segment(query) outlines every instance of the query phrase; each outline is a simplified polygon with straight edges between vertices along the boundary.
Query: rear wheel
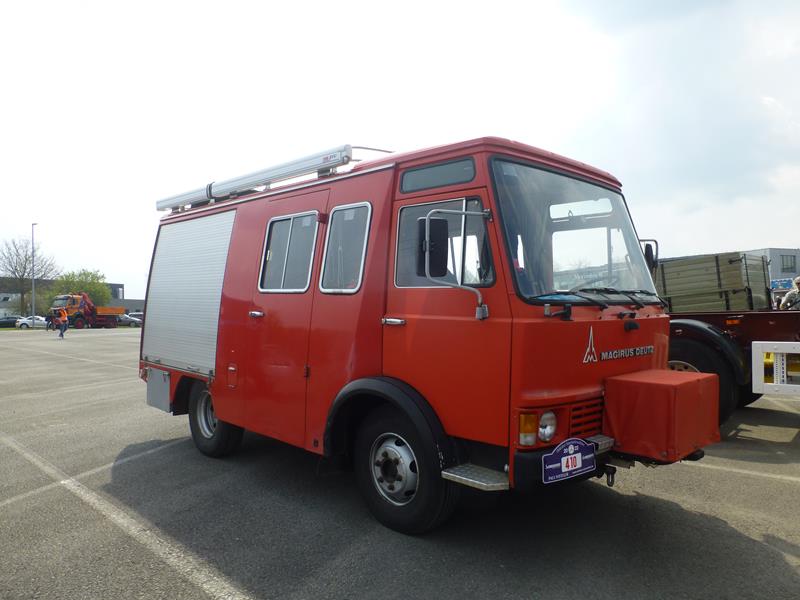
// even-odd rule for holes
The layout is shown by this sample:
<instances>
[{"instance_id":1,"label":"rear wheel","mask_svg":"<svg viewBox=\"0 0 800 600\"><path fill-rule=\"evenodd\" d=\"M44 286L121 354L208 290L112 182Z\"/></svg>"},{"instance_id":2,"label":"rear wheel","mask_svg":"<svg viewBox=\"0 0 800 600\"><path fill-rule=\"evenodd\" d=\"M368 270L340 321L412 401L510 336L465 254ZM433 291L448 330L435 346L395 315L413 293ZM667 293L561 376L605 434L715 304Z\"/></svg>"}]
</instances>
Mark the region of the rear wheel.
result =
<instances>
[{"instance_id":1,"label":"rear wheel","mask_svg":"<svg viewBox=\"0 0 800 600\"><path fill-rule=\"evenodd\" d=\"M23 323L20 326L21 329L27 329L29 326L27 324Z\"/></svg>"},{"instance_id":2,"label":"rear wheel","mask_svg":"<svg viewBox=\"0 0 800 600\"><path fill-rule=\"evenodd\" d=\"M379 522L392 529L406 534L419 534L434 528L450 516L457 502L458 486L442 478L437 451L433 443L426 443L409 419L397 411L377 410L367 417L357 435L354 452L355 474L359 488L370 510Z\"/></svg>"},{"instance_id":3,"label":"rear wheel","mask_svg":"<svg viewBox=\"0 0 800 600\"><path fill-rule=\"evenodd\" d=\"M192 388L189 399L189 419L191 433L195 444L202 453L212 457L220 457L225 456L235 451L241 443L243 432L242 428L220 420L216 416L213 405L212 397L205 384L197 381Z\"/></svg>"},{"instance_id":4,"label":"rear wheel","mask_svg":"<svg viewBox=\"0 0 800 600\"><path fill-rule=\"evenodd\" d=\"M669 368L673 370L709 373L717 374L719 379L719 424L726 422L738 405L739 399L739 388L735 381L732 369L724 359L714 348L693 340L681 339L674 339L670 341L669 358Z\"/></svg>"},{"instance_id":5,"label":"rear wheel","mask_svg":"<svg viewBox=\"0 0 800 600\"><path fill-rule=\"evenodd\" d=\"M78 318L74 320L73 327L76 329L81 329L86 328L88 327L88 323L82 318Z\"/></svg>"}]
</instances>

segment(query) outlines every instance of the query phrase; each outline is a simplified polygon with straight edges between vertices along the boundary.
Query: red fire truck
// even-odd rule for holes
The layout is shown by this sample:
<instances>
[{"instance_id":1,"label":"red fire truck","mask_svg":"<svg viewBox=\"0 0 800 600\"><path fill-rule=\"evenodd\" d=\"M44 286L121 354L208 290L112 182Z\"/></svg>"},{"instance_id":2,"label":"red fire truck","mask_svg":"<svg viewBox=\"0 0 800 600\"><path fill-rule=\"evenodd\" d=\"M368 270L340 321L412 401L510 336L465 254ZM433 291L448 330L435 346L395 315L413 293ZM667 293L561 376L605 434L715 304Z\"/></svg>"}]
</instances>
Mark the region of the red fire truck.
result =
<instances>
[{"instance_id":1,"label":"red fire truck","mask_svg":"<svg viewBox=\"0 0 800 600\"><path fill-rule=\"evenodd\" d=\"M612 484L616 469L638 461L655 465L702 458L704 446L718 440L716 375L668 371L669 322L648 271L649 252L642 253L617 180L603 171L523 144L496 138L480 139L355 163L352 146L345 146L159 201L157 208L170 211L160 224L150 272L140 363L149 404L175 414L188 414L193 439L201 452L217 458L236 450L245 428L328 457L349 457L367 506L384 525L416 534L435 527L449 515L464 484L482 490L525 490L598 476ZM192 319L182 315L192 305Z\"/></svg>"}]
</instances>

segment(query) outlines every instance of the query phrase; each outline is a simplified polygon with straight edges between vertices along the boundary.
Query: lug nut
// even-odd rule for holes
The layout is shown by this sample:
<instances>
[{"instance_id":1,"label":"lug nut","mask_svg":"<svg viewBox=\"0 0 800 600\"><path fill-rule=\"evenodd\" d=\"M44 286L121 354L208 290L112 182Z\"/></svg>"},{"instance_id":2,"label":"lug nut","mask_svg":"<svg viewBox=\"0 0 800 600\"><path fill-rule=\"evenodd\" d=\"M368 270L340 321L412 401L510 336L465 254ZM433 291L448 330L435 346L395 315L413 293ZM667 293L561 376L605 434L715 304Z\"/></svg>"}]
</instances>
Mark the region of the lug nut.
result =
<instances>
[{"instance_id":1,"label":"lug nut","mask_svg":"<svg viewBox=\"0 0 800 600\"><path fill-rule=\"evenodd\" d=\"M388 488L390 491L394 491L395 487L393 484L390 484L389 483Z\"/></svg>"},{"instance_id":2,"label":"lug nut","mask_svg":"<svg viewBox=\"0 0 800 600\"><path fill-rule=\"evenodd\" d=\"M398 475L397 475L395 479L399 482L402 481L402 476Z\"/></svg>"},{"instance_id":3,"label":"lug nut","mask_svg":"<svg viewBox=\"0 0 800 600\"><path fill-rule=\"evenodd\" d=\"M384 478L382 477L378 477L378 479L377 479L379 483L383 483L384 482Z\"/></svg>"},{"instance_id":4,"label":"lug nut","mask_svg":"<svg viewBox=\"0 0 800 600\"><path fill-rule=\"evenodd\" d=\"M397 465L399 464L399 460L398 458L394 458L393 461L394 464Z\"/></svg>"},{"instance_id":5,"label":"lug nut","mask_svg":"<svg viewBox=\"0 0 800 600\"><path fill-rule=\"evenodd\" d=\"M388 458L388 454L387 451L384 450L381 455L384 459Z\"/></svg>"}]
</instances>

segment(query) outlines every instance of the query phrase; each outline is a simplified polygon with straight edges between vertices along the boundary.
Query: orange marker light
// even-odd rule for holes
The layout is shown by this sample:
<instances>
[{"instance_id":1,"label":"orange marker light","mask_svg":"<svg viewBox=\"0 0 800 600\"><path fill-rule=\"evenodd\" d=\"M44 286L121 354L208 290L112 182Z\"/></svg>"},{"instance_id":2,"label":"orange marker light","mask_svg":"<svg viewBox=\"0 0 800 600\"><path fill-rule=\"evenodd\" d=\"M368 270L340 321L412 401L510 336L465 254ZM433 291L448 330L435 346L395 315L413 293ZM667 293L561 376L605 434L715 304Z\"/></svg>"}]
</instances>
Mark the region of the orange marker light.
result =
<instances>
[{"instance_id":1,"label":"orange marker light","mask_svg":"<svg viewBox=\"0 0 800 600\"><path fill-rule=\"evenodd\" d=\"M519 414L519 444L525 446L531 446L535 445L537 439L538 423L538 415L534 413Z\"/></svg>"}]
</instances>

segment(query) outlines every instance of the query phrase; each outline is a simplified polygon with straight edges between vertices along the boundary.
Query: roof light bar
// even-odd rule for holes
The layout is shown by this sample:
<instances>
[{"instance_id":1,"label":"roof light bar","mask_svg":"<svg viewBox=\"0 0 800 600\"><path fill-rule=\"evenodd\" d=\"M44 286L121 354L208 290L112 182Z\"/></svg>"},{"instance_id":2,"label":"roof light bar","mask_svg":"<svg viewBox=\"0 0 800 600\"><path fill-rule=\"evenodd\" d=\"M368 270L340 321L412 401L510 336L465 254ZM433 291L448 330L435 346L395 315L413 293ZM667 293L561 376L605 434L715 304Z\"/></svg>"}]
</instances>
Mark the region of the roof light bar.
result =
<instances>
[{"instance_id":1,"label":"roof light bar","mask_svg":"<svg viewBox=\"0 0 800 600\"><path fill-rule=\"evenodd\" d=\"M352 159L352 148L349 144L249 174L218 183L211 183L202 188L160 200L156 204L157 210L166 210L179 208L188 205L222 199L252 190L259 186L267 186L279 181L313 173L327 174L335 167L348 164Z\"/></svg>"}]
</instances>

